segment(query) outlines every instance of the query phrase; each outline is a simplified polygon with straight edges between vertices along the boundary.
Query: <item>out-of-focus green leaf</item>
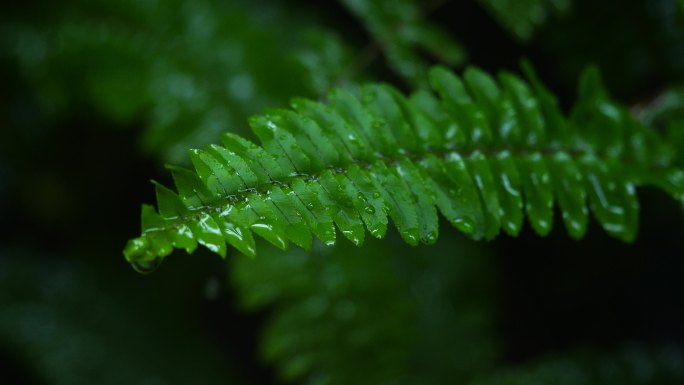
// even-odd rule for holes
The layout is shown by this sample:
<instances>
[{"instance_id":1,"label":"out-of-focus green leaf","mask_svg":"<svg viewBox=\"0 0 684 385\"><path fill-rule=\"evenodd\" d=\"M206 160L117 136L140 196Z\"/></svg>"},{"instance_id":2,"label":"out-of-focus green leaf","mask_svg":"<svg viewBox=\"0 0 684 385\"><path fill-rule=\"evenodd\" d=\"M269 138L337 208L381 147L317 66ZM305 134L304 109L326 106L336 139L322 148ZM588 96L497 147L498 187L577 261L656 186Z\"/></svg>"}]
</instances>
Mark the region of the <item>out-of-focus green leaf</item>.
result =
<instances>
[{"instance_id":1,"label":"out-of-focus green leaf","mask_svg":"<svg viewBox=\"0 0 684 385\"><path fill-rule=\"evenodd\" d=\"M639 105L632 109L637 118L645 124L665 132L668 142L672 143L674 148L679 150L674 154L680 165L684 165L684 87L672 87L644 105Z\"/></svg>"},{"instance_id":2,"label":"out-of-focus green leaf","mask_svg":"<svg viewBox=\"0 0 684 385\"><path fill-rule=\"evenodd\" d=\"M535 28L546 22L556 14L560 14L568 11L572 4L572 0L481 0L480 2L517 38L523 40L529 40L533 35Z\"/></svg>"},{"instance_id":3,"label":"out-of-focus green leaf","mask_svg":"<svg viewBox=\"0 0 684 385\"><path fill-rule=\"evenodd\" d=\"M34 20L10 20L0 28L0 55L15 61L38 90L44 107L53 116L75 114L81 108L94 108L99 114L121 123L142 122L145 127L141 141L145 150L173 163L185 162L185 149L217 142L221 133L229 131L247 133L245 121L248 116L267 107L284 106L292 95L316 96L339 82L349 60L349 53L343 43L321 27L316 27L316 19L293 7L268 1L233 1L203 0L197 1L175 0L159 2L153 0L93 1L73 0Z\"/></svg>"},{"instance_id":4,"label":"out-of-focus green leaf","mask_svg":"<svg viewBox=\"0 0 684 385\"><path fill-rule=\"evenodd\" d=\"M162 286L177 292L173 300L167 301L151 291L142 293L134 280L111 280L111 271L105 271L105 266L62 259L58 256L35 257L29 253L0 250L0 344L6 352L19 359L24 369L30 371L32 377L47 385L79 385L162 384L181 383L194 384L241 383L233 363L229 362L209 335L204 332L201 314L195 310L202 291L195 298L179 299L189 286L178 285L177 280ZM8 384L13 380L2 373L2 382Z\"/></svg>"},{"instance_id":5,"label":"out-of-focus green leaf","mask_svg":"<svg viewBox=\"0 0 684 385\"><path fill-rule=\"evenodd\" d=\"M271 315L263 334L261 349L266 360L274 365L283 379L310 384L441 384L447 382L463 383L479 373L490 368L498 354L498 347L493 337L493 304L491 300L493 280L490 258L472 243L464 240L445 239L429 249L414 249L404 258L396 258L396 254L405 254L408 250L399 244L368 240L363 248L358 250L349 244L341 244L332 249L315 246L311 254L297 249L284 253L271 249L253 260L234 258L230 277L237 290L240 302L249 310L270 309Z\"/></svg>"},{"instance_id":6,"label":"out-of-focus green leaf","mask_svg":"<svg viewBox=\"0 0 684 385\"><path fill-rule=\"evenodd\" d=\"M569 88L574 86L574 79L590 61L602 69L608 87L619 99L633 102L642 100L664 84L684 82L684 24L675 0L642 0L634 1L612 0L572 0L572 11L544 26L543 33L538 34L536 40L546 55L553 57L549 69L555 80Z\"/></svg>"},{"instance_id":7,"label":"out-of-focus green leaf","mask_svg":"<svg viewBox=\"0 0 684 385\"><path fill-rule=\"evenodd\" d=\"M672 385L682 383L684 379L684 354L681 349L673 346L649 347L639 344L633 343L624 345L612 353L602 354L585 349L539 360L521 367L486 376L472 382L471 385L545 385L549 384L564 385Z\"/></svg>"},{"instance_id":8,"label":"out-of-focus green leaf","mask_svg":"<svg viewBox=\"0 0 684 385\"><path fill-rule=\"evenodd\" d=\"M452 36L438 26L427 21L425 13L430 11L428 3L412 0L340 0L355 16L361 20L384 54L388 65L392 69L414 87L426 87L428 83L427 76L430 63L430 59L446 66L456 67L462 65L466 59L466 52L459 42Z\"/></svg>"}]
</instances>

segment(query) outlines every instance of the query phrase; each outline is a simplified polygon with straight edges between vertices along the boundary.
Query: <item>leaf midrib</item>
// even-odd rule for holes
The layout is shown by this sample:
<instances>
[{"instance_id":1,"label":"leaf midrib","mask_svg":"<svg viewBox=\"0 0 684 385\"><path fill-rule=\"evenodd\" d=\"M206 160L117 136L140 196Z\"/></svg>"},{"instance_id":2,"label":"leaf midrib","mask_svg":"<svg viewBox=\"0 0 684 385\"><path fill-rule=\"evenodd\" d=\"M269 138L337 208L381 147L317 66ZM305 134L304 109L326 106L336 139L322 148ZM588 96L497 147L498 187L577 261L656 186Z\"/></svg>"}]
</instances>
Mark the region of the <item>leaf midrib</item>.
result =
<instances>
[{"instance_id":1,"label":"leaf midrib","mask_svg":"<svg viewBox=\"0 0 684 385\"><path fill-rule=\"evenodd\" d=\"M624 154L617 157L576 147L572 148L564 148L558 141L542 147L516 147L508 145L505 149L494 149L490 146L476 146L466 150L457 150L441 149L419 153L410 152L404 149L399 149L399 156L388 156L378 152L374 154L376 158L374 162L363 160L354 159L344 165L329 165L322 169L309 174L298 172L294 172L284 180L272 179L267 183L256 186L238 190L209 204L193 207L186 207L191 213L187 215L172 217L161 217L166 221L171 221L169 225L159 228L145 230L142 234L150 234L167 231L199 220L202 214L221 211L228 205L236 206L242 203L248 204L252 197L257 196L263 199L269 199L271 187L279 187L293 191L292 184L295 179L302 178L304 182L309 183L317 182L324 171L330 171L337 175L344 174L346 175L350 166L357 165L360 169L369 171L376 162L382 162L390 168L399 163L402 156L415 164L419 164L429 156L434 156L444 161L454 154L466 159L478 153L492 158L505 153L518 157L523 157L535 154L540 154L544 157L551 157L564 153L576 162L584 156L593 156L602 163L607 164L616 163L625 168L639 163ZM663 170L667 165L654 162L647 166L647 170ZM299 195L295 193L300 200Z\"/></svg>"}]
</instances>

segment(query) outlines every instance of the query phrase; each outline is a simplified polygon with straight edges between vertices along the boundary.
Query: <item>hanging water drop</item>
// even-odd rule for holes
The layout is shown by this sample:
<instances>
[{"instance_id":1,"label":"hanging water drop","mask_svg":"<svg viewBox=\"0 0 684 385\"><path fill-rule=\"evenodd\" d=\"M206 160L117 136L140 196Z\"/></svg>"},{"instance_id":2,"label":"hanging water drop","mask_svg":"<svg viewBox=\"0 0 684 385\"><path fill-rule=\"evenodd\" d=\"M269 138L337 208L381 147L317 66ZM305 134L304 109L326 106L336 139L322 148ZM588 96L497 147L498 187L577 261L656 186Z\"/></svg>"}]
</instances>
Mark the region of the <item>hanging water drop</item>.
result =
<instances>
[{"instance_id":1,"label":"hanging water drop","mask_svg":"<svg viewBox=\"0 0 684 385\"><path fill-rule=\"evenodd\" d=\"M348 232L344 235L356 246L361 246L363 243L363 238L360 236L355 233L357 232L351 231L346 231Z\"/></svg>"},{"instance_id":2,"label":"hanging water drop","mask_svg":"<svg viewBox=\"0 0 684 385\"><path fill-rule=\"evenodd\" d=\"M411 228L403 231L401 231L401 234L404 239L409 245L414 246L418 245L419 240L420 236L420 232L418 228Z\"/></svg>"},{"instance_id":3,"label":"hanging water drop","mask_svg":"<svg viewBox=\"0 0 684 385\"><path fill-rule=\"evenodd\" d=\"M539 219L535 222L536 224L539 232L545 234L549 231L551 227L551 223L548 221L544 219Z\"/></svg>"},{"instance_id":4,"label":"hanging water drop","mask_svg":"<svg viewBox=\"0 0 684 385\"><path fill-rule=\"evenodd\" d=\"M475 229L475 225L473 220L469 218L465 217L461 217L463 218L457 218L453 220L453 225L459 230L468 235L470 235L474 233Z\"/></svg>"},{"instance_id":5,"label":"hanging water drop","mask_svg":"<svg viewBox=\"0 0 684 385\"><path fill-rule=\"evenodd\" d=\"M161 264L163 258L157 258L150 261L131 261L130 263L133 269L142 274L147 274L151 273L157 269Z\"/></svg>"},{"instance_id":6,"label":"hanging water drop","mask_svg":"<svg viewBox=\"0 0 684 385\"><path fill-rule=\"evenodd\" d=\"M374 237L378 239L382 239L383 238L385 234L386 228L380 225L379 225L372 228L369 228L370 234Z\"/></svg>"},{"instance_id":7,"label":"hanging water drop","mask_svg":"<svg viewBox=\"0 0 684 385\"><path fill-rule=\"evenodd\" d=\"M578 237L582 235L584 228L584 227L580 221L579 221L575 219L571 218L566 221L566 223L571 233Z\"/></svg>"},{"instance_id":8,"label":"hanging water drop","mask_svg":"<svg viewBox=\"0 0 684 385\"><path fill-rule=\"evenodd\" d=\"M505 229L508 234L511 235L516 236L519 231L518 227L516 225L513 221L506 221L504 224Z\"/></svg>"},{"instance_id":9,"label":"hanging water drop","mask_svg":"<svg viewBox=\"0 0 684 385\"><path fill-rule=\"evenodd\" d=\"M426 244L430 245L435 243L437 239L437 233L431 231L421 238L421 241L425 244Z\"/></svg>"}]
</instances>

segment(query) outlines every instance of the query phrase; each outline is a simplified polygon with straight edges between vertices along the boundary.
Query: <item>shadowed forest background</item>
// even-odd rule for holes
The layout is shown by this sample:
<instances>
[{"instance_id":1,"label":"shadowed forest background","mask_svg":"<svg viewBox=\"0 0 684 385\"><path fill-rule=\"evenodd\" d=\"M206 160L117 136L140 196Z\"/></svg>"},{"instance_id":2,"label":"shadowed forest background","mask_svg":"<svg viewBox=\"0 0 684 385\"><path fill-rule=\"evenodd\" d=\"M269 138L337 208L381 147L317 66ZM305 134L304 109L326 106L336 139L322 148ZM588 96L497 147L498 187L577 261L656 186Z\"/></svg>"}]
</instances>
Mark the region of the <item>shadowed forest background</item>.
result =
<instances>
[{"instance_id":1,"label":"shadowed forest background","mask_svg":"<svg viewBox=\"0 0 684 385\"><path fill-rule=\"evenodd\" d=\"M177 250L153 275L136 273L121 255L125 241L139 233L140 203L155 201L150 178L171 185L165 163L188 165L187 150L218 142L221 132L230 131L251 138L246 118L269 107L285 107L292 96L322 98L329 89L371 81L387 82L407 92L422 87L425 68L438 63L459 71L471 64L493 73L502 70L520 73L519 61L527 57L566 110L575 101L578 75L587 64L597 65L613 98L632 108L634 116L659 130L668 125L684 129L684 5L674 0L607 0L445 1L377 0L304 1L69 0L60 2L27 1L4 5L0 21L0 384L481 384L684 384L684 217L681 205L656 190L640 189L640 232L635 244L626 244L609 237L594 221L581 242L568 237L558 213L552 234L540 239L527 225L518 239L503 235L491 242L470 242L445 223L436 246L407 247L393 229L383 241L368 239L361 249L341 240L333 249L318 244L308 253L292 245L286 253L262 243L254 260L231 249L226 261L202 249L189 256Z\"/></svg>"}]
</instances>

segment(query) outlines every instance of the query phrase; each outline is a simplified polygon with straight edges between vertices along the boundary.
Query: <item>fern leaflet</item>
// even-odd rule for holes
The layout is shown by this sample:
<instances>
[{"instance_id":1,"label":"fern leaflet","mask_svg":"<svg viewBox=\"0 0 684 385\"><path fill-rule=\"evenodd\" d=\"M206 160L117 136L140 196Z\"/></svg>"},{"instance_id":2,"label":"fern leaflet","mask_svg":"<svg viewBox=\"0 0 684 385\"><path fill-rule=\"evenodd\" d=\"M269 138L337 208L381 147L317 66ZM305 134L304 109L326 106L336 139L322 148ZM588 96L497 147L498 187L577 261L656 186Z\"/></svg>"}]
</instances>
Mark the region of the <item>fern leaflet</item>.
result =
<instances>
[{"instance_id":1,"label":"fern leaflet","mask_svg":"<svg viewBox=\"0 0 684 385\"><path fill-rule=\"evenodd\" d=\"M602 87L597 70L587 70L581 82L579 100L570 117L563 116L554 97L526 66L530 85L511 73L502 73L496 79L476 68L468 68L461 79L439 66L429 74L434 93L422 90L406 97L388 85L367 84L354 93L339 88L329 93L327 104L304 99L292 100L292 110L276 109L252 118L249 125L262 142L260 146L232 133L224 134L223 144L189 152L195 170L170 166L177 192L156 183L158 210L146 204L142 209L142 236L129 241L123 254L139 271L151 270L176 247L191 253L200 244L225 257L227 243L249 256L256 255L254 233L284 250L290 241L308 250L314 236L329 246L336 242L336 228L355 245L363 244L366 229L377 239L385 236L390 217L404 240L411 245L436 242L438 234L438 211L456 228L474 239L493 239L502 229L513 237L520 232L525 215L536 232L545 236L552 228L555 201L570 235L580 239L587 229L589 208L608 233L627 242L634 239L638 223L638 202L634 187L653 184L684 202L684 171L672 165L677 153L658 134L632 119L626 109L610 101Z\"/></svg>"}]
</instances>

